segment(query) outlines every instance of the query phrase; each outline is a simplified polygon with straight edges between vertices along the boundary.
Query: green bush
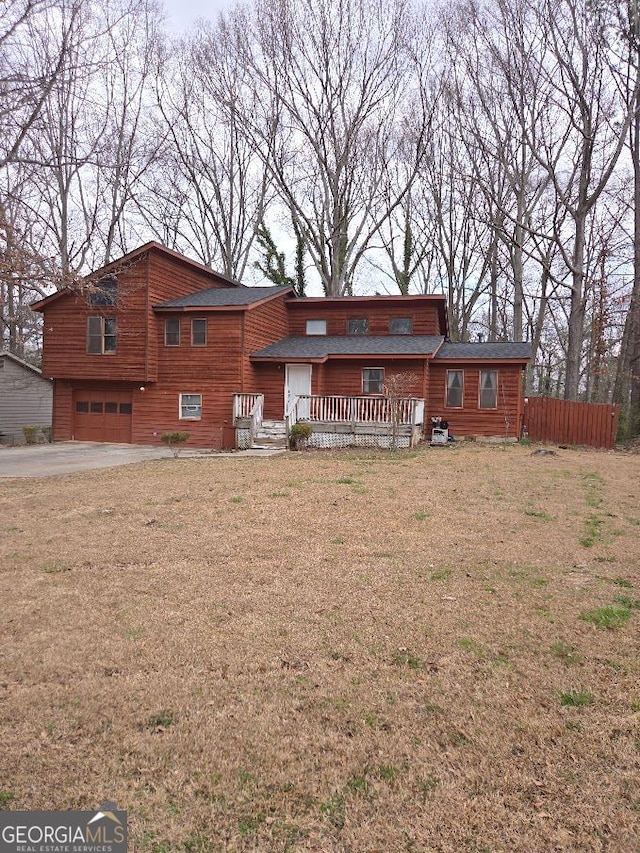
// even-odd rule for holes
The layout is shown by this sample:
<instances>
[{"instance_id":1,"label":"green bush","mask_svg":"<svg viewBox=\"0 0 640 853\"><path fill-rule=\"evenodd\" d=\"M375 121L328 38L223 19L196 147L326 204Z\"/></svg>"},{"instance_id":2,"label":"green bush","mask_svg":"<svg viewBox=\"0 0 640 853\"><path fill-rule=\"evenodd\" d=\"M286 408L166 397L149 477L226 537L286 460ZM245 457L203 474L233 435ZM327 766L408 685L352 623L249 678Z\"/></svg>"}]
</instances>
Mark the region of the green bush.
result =
<instances>
[{"instance_id":1,"label":"green bush","mask_svg":"<svg viewBox=\"0 0 640 853\"><path fill-rule=\"evenodd\" d=\"M161 434L161 441L165 444L173 451L174 458L178 458L181 449L188 439L190 434L186 432L173 431L173 432L168 431Z\"/></svg>"},{"instance_id":2,"label":"green bush","mask_svg":"<svg viewBox=\"0 0 640 853\"><path fill-rule=\"evenodd\" d=\"M26 425L22 427L22 431L27 445L32 445L37 443L37 437L38 427L33 425Z\"/></svg>"},{"instance_id":3,"label":"green bush","mask_svg":"<svg viewBox=\"0 0 640 853\"><path fill-rule=\"evenodd\" d=\"M41 432L44 438L46 443L52 443L52 426L45 426L41 428Z\"/></svg>"},{"instance_id":4,"label":"green bush","mask_svg":"<svg viewBox=\"0 0 640 853\"><path fill-rule=\"evenodd\" d=\"M292 450L298 450L305 446L307 441L312 433L312 428L311 424L304 422L297 422L291 427L289 435L289 445Z\"/></svg>"}]
</instances>

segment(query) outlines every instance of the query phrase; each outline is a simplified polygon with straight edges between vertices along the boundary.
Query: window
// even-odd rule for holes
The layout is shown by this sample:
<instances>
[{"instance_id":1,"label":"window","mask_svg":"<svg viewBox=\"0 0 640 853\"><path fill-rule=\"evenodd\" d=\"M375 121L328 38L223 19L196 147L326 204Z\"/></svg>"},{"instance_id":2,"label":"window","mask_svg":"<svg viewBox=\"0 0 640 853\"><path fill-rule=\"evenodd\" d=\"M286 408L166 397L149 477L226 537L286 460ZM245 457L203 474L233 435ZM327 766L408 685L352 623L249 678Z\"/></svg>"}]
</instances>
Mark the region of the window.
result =
<instances>
[{"instance_id":1,"label":"window","mask_svg":"<svg viewBox=\"0 0 640 853\"><path fill-rule=\"evenodd\" d=\"M396 335L412 335L412 318L404 318L390 318L389 323L389 334Z\"/></svg>"},{"instance_id":2,"label":"window","mask_svg":"<svg viewBox=\"0 0 640 853\"><path fill-rule=\"evenodd\" d=\"M363 394L383 394L384 374L384 368L364 368L362 372L362 380Z\"/></svg>"},{"instance_id":3,"label":"window","mask_svg":"<svg viewBox=\"0 0 640 853\"><path fill-rule=\"evenodd\" d=\"M178 318L165 319L165 346L180 346L180 319Z\"/></svg>"},{"instance_id":4,"label":"window","mask_svg":"<svg viewBox=\"0 0 640 853\"><path fill-rule=\"evenodd\" d=\"M117 402L104 402L104 408L105 414L117 414L118 410L118 406Z\"/></svg>"},{"instance_id":5,"label":"window","mask_svg":"<svg viewBox=\"0 0 640 853\"><path fill-rule=\"evenodd\" d=\"M109 277L101 280L96 283L94 288L89 295L89 303L92 307L115 306L117 301L117 281L115 277Z\"/></svg>"},{"instance_id":6,"label":"window","mask_svg":"<svg viewBox=\"0 0 640 853\"><path fill-rule=\"evenodd\" d=\"M448 370L446 376L447 381L446 392L446 406L452 408L463 408L463 402L464 378L464 372L460 370Z\"/></svg>"},{"instance_id":7,"label":"window","mask_svg":"<svg viewBox=\"0 0 640 853\"><path fill-rule=\"evenodd\" d=\"M207 319L192 319L191 324L191 346L206 346L207 342Z\"/></svg>"},{"instance_id":8,"label":"window","mask_svg":"<svg viewBox=\"0 0 640 853\"><path fill-rule=\"evenodd\" d=\"M347 322L347 331L349 335L364 335L368 334L369 328L369 323L368 318L349 318Z\"/></svg>"},{"instance_id":9,"label":"window","mask_svg":"<svg viewBox=\"0 0 640 853\"><path fill-rule=\"evenodd\" d=\"M130 415L132 414L132 403L119 403L119 414Z\"/></svg>"},{"instance_id":10,"label":"window","mask_svg":"<svg viewBox=\"0 0 640 853\"><path fill-rule=\"evenodd\" d=\"M103 413L103 403L100 401L92 401L90 404L90 413L101 414Z\"/></svg>"},{"instance_id":11,"label":"window","mask_svg":"<svg viewBox=\"0 0 640 853\"><path fill-rule=\"evenodd\" d=\"M492 370L480 370L479 405L479 409L493 409L497 408L498 371Z\"/></svg>"},{"instance_id":12,"label":"window","mask_svg":"<svg viewBox=\"0 0 640 853\"><path fill-rule=\"evenodd\" d=\"M115 353L116 349L116 319L103 317L88 317L87 322L87 352L91 354L98 354Z\"/></svg>"},{"instance_id":13,"label":"window","mask_svg":"<svg viewBox=\"0 0 640 853\"><path fill-rule=\"evenodd\" d=\"M327 321L324 319L319 319L315 320L306 320L306 336L319 335L327 335Z\"/></svg>"},{"instance_id":14,"label":"window","mask_svg":"<svg viewBox=\"0 0 640 853\"><path fill-rule=\"evenodd\" d=\"M201 419L202 411L202 394L179 394L179 419L186 419L197 420Z\"/></svg>"},{"instance_id":15,"label":"window","mask_svg":"<svg viewBox=\"0 0 640 853\"><path fill-rule=\"evenodd\" d=\"M76 401L76 413L89 413L89 401Z\"/></svg>"}]
</instances>

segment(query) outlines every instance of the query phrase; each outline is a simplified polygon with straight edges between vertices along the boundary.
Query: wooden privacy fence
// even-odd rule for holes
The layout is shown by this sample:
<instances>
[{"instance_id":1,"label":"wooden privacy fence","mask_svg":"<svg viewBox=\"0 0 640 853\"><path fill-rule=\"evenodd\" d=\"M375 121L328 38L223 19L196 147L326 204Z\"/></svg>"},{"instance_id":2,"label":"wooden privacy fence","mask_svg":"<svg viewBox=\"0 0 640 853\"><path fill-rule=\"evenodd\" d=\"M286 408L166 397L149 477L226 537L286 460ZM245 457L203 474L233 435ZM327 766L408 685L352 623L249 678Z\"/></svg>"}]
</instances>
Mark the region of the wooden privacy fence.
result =
<instances>
[{"instance_id":1,"label":"wooden privacy fence","mask_svg":"<svg viewBox=\"0 0 640 853\"><path fill-rule=\"evenodd\" d=\"M573 402L549 397L530 397L525 398L524 409L523 434L533 441L550 442L561 444L584 445L612 449L615 445L620 409L618 405Z\"/></svg>"}]
</instances>

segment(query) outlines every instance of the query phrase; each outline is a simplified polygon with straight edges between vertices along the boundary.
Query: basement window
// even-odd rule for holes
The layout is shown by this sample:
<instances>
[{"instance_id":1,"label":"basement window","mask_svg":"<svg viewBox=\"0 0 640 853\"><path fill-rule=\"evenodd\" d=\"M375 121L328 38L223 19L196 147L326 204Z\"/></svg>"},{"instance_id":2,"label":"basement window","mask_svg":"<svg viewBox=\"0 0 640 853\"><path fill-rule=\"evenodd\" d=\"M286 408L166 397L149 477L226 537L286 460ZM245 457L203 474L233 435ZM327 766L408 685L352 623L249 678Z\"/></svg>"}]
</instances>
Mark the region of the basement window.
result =
<instances>
[{"instance_id":1,"label":"basement window","mask_svg":"<svg viewBox=\"0 0 640 853\"><path fill-rule=\"evenodd\" d=\"M202 394L179 394L179 419L200 420L202 415Z\"/></svg>"}]
</instances>

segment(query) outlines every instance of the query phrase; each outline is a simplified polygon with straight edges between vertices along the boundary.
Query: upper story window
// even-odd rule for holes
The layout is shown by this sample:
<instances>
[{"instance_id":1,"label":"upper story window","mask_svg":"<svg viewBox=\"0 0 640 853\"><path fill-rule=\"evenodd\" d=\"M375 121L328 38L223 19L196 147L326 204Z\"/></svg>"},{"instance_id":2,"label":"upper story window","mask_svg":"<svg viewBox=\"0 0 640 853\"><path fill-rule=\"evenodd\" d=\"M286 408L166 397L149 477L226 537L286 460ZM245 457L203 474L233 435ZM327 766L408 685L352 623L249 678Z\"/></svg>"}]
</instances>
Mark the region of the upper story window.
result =
<instances>
[{"instance_id":1,"label":"upper story window","mask_svg":"<svg viewBox=\"0 0 640 853\"><path fill-rule=\"evenodd\" d=\"M452 408L463 408L464 372L461 370L448 370L446 374L447 385L446 386L446 406Z\"/></svg>"},{"instance_id":2,"label":"upper story window","mask_svg":"<svg viewBox=\"0 0 640 853\"><path fill-rule=\"evenodd\" d=\"M397 318L390 318L389 323L389 334L394 335L411 335L413 326L412 319L411 317L399 317Z\"/></svg>"},{"instance_id":3,"label":"upper story window","mask_svg":"<svg viewBox=\"0 0 640 853\"><path fill-rule=\"evenodd\" d=\"M350 335L366 335L369 331L369 322L368 318L353 317L348 319L347 324L347 333Z\"/></svg>"},{"instance_id":4,"label":"upper story window","mask_svg":"<svg viewBox=\"0 0 640 853\"><path fill-rule=\"evenodd\" d=\"M116 319L107 317L95 316L87 317L87 353L92 354L107 354L116 352Z\"/></svg>"},{"instance_id":5,"label":"upper story window","mask_svg":"<svg viewBox=\"0 0 640 853\"><path fill-rule=\"evenodd\" d=\"M497 409L498 371L494 370L480 370L479 395L479 409Z\"/></svg>"},{"instance_id":6,"label":"upper story window","mask_svg":"<svg viewBox=\"0 0 640 853\"><path fill-rule=\"evenodd\" d=\"M306 321L306 336L321 335L327 336L327 323L326 319L314 319Z\"/></svg>"},{"instance_id":7,"label":"upper story window","mask_svg":"<svg viewBox=\"0 0 640 853\"><path fill-rule=\"evenodd\" d=\"M198 318L196 319L192 319L191 324L191 346L206 346L207 342L207 320Z\"/></svg>"},{"instance_id":8,"label":"upper story window","mask_svg":"<svg viewBox=\"0 0 640 853\"><path fill-rule=\"evenodd\" d=\"M117 302L117 279L113 276L102 279L96 283L89 295L89 303L92 307L115 306Z\"/></svg>"},{"instance_id":9,"label":"upper story window","mask_svg":"<svg viewBox=\"0 0 640 853\"><path fill-rule=\"evenodd\" d=\"M165 320L164 332L165 342L165 346L180 346L180 318L169 318Z\"/></svg>"},{"instance_id":10,"label":"upper story window","mask_svg":"<svg viewBox=\"0 0 640 853\"><path fill-rule=\"evenodd\" d=\"M372 394L379 395L383 393L384 379L384 368L363 368L362 373L362 384L363 394Z\"/></svg>"}]
</instances>

